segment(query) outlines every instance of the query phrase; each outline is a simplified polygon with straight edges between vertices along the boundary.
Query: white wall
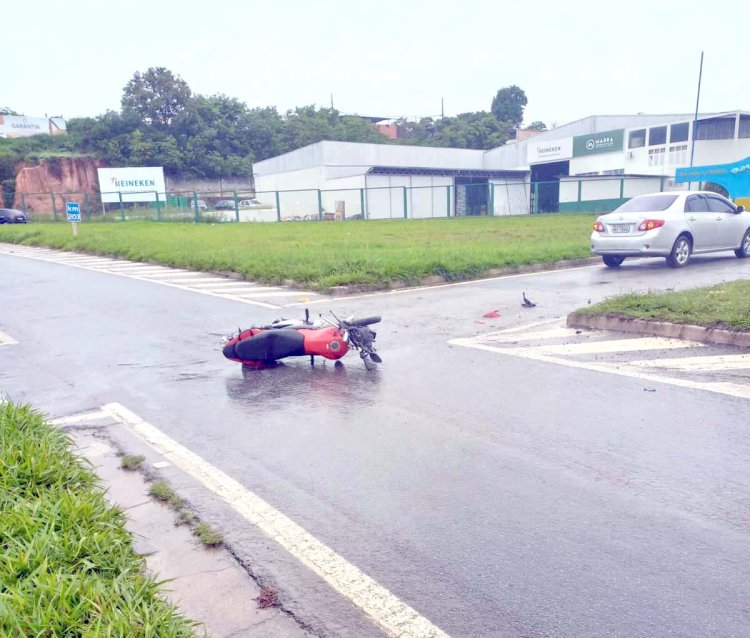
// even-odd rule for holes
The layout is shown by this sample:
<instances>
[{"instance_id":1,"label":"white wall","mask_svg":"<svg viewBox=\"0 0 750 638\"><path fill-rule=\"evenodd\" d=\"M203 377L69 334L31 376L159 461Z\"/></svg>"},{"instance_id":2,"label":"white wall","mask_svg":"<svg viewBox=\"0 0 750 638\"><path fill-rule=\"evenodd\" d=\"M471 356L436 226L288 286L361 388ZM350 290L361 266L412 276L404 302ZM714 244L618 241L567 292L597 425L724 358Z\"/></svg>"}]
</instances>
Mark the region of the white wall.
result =
<instances>
[{"instance_id":1,"label":"white wall","mask_svg":"<svg viewBox=\"0 0 750 638\"><path fill-rule=\"evenodd\" d=\"M603 153L586 156L572 158L570 161L569 174L573 176L584 173L601 172L607 170L614 170L623 169L625 164L624 156L622 151L610 153Z\"/></svg>"}]
</instances>

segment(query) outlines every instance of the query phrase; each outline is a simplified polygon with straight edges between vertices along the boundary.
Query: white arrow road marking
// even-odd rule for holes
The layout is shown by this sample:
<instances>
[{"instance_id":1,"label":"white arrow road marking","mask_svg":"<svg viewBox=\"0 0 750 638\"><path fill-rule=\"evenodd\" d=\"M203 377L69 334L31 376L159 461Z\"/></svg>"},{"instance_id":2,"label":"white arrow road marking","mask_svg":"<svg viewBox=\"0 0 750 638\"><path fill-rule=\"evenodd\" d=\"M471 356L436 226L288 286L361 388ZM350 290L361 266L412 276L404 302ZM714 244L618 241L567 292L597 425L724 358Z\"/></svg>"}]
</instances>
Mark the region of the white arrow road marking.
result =
<instances>
[{"instance_id":1,"label":"white arrow road marking","mask_svg":"<svg viewBox=\"0 0 750 638\"><path fill-rule=\"evenodd\" d=\"M361 609L389 635L395 638L447 638L447 634L402 601L355 566L340 556L272 506L227 475L119 404L109 403L101 408L164 456L171 463L189 474L229 504L249 522L261 530Z\"/></svg>"}]
</instances>

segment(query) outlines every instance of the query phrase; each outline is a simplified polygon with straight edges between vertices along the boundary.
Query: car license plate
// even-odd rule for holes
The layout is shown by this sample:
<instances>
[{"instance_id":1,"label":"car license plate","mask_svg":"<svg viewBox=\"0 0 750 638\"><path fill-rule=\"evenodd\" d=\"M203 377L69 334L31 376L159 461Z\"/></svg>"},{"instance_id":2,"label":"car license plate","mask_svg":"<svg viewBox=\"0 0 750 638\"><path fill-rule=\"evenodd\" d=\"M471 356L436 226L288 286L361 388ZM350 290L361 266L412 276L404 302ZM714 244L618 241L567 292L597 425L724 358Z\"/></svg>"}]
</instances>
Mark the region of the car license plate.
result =
<instances>
[{"instance_id":1,"label":"car license plate","mask_svg":"<svg viewBox=\"0 0 750 638\"><path fill-rule=\"evenodd\" d=\"M628 224L613 224L612 227L612 232L615 233L628 233L630 229L630 225Z\"/></svg>"}]
</instances>

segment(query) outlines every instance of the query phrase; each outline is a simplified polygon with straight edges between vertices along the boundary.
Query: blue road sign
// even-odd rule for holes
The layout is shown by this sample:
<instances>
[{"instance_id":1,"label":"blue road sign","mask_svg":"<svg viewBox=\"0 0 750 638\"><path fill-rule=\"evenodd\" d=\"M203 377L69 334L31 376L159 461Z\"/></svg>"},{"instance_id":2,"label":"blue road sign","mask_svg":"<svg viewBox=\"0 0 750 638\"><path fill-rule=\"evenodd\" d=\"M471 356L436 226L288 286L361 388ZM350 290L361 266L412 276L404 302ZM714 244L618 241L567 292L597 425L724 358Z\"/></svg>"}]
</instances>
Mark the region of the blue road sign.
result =
<instances>
[{"instance_id":1,"label":"blue road sign","mask_svg":"<svg viewBox=\"0 0 750 638\"><path fill-rule=\"evenodd\" d=\"M72 222L81 222L81 217L80 204L76 202L66 202L67 221Z\"/></svg>"}]
</instances>

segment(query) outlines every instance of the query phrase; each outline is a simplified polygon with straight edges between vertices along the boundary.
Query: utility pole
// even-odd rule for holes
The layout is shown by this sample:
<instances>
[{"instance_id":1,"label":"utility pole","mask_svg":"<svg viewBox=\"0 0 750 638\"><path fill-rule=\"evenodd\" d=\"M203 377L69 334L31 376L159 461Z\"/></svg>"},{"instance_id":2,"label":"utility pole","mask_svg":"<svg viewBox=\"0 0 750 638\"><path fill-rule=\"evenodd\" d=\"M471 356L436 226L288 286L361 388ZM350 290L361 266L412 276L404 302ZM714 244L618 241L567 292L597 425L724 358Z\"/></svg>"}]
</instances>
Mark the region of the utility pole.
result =
<instances>
[{"instance_id":1,"label":"utility pole","mask_svg":"<svg viewBox=\"0 0 750 638\"><path fill-rule=\"evenodd\" d=\"M444 98L441 98L441 118L444 118Z\"/></svg>"},{"instance_id":2,"label":"utility pole","mask_svg":"<svg viewBox=\"0 0 750 638\"><path fill-rule=\"evenodd\" d=\"M702 50L701 54L697 95L695 113L693 124L692 139L690 159L690 167L693 167L694 158L695 142L696 138L700 96L702 76L702 72L704 53Z\"/></svg>"}]
</instances>

